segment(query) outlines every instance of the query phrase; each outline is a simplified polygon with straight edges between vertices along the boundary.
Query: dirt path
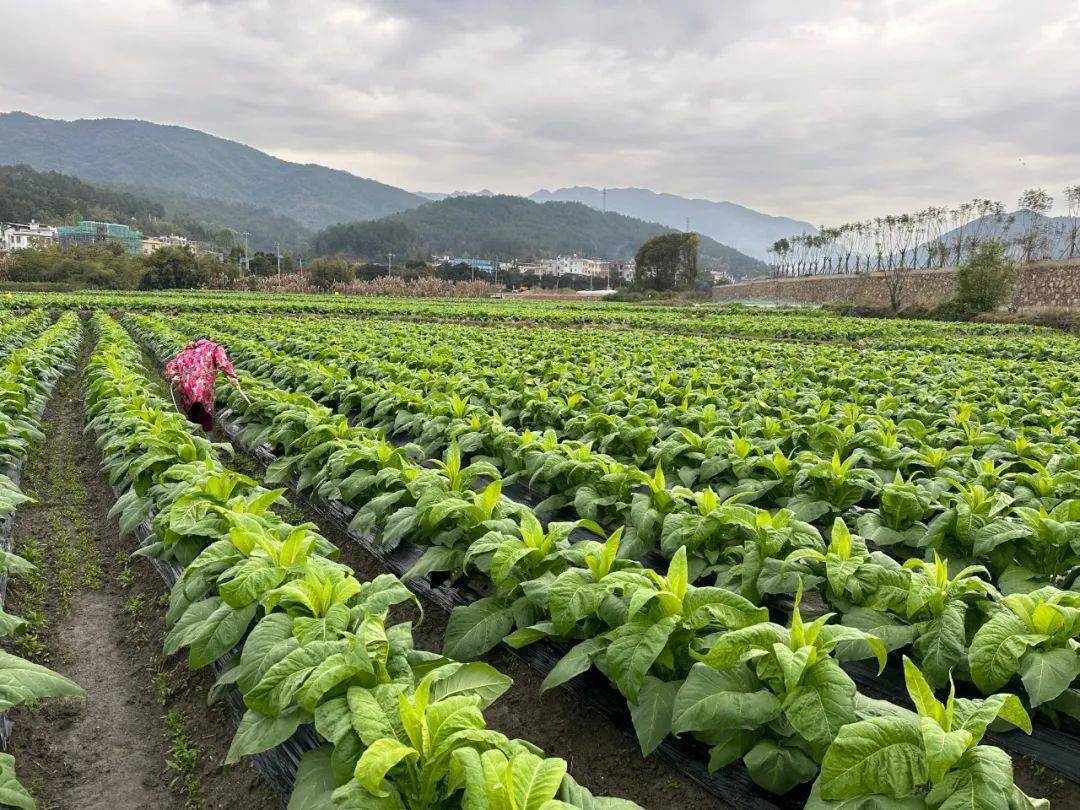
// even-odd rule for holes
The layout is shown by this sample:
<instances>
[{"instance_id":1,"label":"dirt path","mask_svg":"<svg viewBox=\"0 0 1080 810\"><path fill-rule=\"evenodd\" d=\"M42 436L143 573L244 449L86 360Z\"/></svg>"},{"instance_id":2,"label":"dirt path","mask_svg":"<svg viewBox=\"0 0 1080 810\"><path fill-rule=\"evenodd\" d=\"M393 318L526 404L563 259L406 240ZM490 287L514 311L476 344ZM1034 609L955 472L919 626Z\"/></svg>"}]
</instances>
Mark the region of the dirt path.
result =
<instances>
[{"instance_id":1,"label":"dirt path","mask_svg":"<svg viewBox=\"0 0 1080 810\"><path fill-rule=\"evenodd\" d=\"M226 714L206 708L205 696L211 680L205 673L188 673L182 659L164 661L161 656L165 586L144 560L129 561L133 539L119 538L116 521L108 518L114 495L99 474L100 457L91 436L85 435L80 376L91 346L87 335L78 369L63 380L45 412L46 444L34 452L24 469L24 487L40 504L18 510L15 527L15 548L38 565L39 575L11 582L8 610L31 620L30 632L14 640L16 650L71 677L87 691L86 700L48 701L35 710L21 709L14 712L13 752L20 777L44 808L125 808L277 807L280 803L264 790L253 769L246 765L227 770L220 767L233 732Z\"/></svg>"}]
</instances>

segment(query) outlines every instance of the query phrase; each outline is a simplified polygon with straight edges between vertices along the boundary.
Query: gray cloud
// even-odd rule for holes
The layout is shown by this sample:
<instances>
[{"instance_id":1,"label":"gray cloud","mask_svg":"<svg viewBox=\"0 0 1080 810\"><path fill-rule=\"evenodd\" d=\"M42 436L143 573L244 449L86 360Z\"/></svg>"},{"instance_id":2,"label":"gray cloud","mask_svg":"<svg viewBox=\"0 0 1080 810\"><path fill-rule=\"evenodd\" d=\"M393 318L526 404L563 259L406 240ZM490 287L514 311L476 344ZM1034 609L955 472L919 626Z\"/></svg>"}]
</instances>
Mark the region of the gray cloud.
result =
<instances>
[{"instance_id":1,"label":"gray cloud","mask_svg":"<svg viewBox=\"0 0 1080 810\"><path fill-rule=\"evenodd\" d=\"M190 126L255 146L288 159L319 162L412 189L490 188L514 194L571 184L639 185L686 195L737 201L766 211L826 222L981 196L1013 201L1023 187L1042 184L1056 194L1065 183L1080 182L1080 83L1074 80L1080 65L1080 3L1062 0L942 2L765 1L540 3L448 0L382 2L243 0L210 2L97 0L92 4L0 0L5 28L22 33L0 48L0 107L56 117L135 117Z\"/></svg>"}]
</instances>

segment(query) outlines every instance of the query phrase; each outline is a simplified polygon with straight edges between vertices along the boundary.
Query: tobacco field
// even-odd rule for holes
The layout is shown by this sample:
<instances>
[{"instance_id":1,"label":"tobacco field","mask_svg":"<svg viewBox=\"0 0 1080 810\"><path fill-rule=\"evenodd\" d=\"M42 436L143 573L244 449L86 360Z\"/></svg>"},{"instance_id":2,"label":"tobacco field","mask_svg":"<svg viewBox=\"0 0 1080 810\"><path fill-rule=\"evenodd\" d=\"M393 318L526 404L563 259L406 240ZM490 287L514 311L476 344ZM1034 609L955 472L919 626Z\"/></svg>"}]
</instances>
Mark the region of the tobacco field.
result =
<instances>
[{"instance_id":1,"label":"tobacco field","mask_svg":"<svg viewBox=\"0 0 1080 810\"><path fill-rule=\"evenodd\" d=\"M110 549L91 552L120 583L113 615L130 614L127 588L137 575L145 591L137 626L148 640L127 671L148 690L190 677L189 732L153 731L173 746L157 765L163 806L286 806L291 809L620 810L637 807L1005 809L1080 807L1080 342L1066 334L1028 326L846 318L815 311L205 293L15 294L0 299L0 499L6 591L20 606L51 557L37 547L68 542L63 531L28 542L17 516L50 504L20 485L19 471L53 440L46 402L78 419L86 463L96 468ZM0 612L0 707L7 753L0 755L0 806L67 806L81 787L52 788L38 748L20 757L20 735L49 750L48 705L92 706L102 684L79 682L65 654L46 655L24 643L26 619ZM174 408L161 369L187 342L205 337L226 346L244 392L219 382L216 430L208 436ZM119 648L138 646L129 615L116 631ZM185 771L178 738L203 747Z\"/></svg>"}]
</instances>

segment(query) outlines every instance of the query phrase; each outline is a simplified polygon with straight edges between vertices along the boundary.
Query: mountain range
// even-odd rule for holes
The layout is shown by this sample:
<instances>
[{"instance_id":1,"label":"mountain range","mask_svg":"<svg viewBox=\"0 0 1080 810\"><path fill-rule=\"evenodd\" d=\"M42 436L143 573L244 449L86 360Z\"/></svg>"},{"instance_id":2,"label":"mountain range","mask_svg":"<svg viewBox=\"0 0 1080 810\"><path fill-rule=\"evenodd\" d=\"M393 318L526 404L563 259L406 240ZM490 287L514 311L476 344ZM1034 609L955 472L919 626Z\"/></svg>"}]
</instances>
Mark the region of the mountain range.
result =
<instances>
[{"instance_id":1,"label":"mountain range","mask_svg":"<svg viewBox=\"0 0 1080 810\"><path fill-rule=\"evenodd\" d=\"M638 247L651 237L672 231L664 226L611 212L603 213L580 203L562 202L538 203L527 198L505 195L452 196L375 221L337 224L320 231L312 238L312 249L321 254L341 253L359 258L382 260L388 252L400 257L416 257L432 252L469 257L538 259L573 254L623 260L633 257ZM759 275L767 271L765 264L701 234L699 246L700 261L704 268L723 270L737 278Z\"/></svg>"},{"instance_id":2,"label":"mountain range","mask_svg":"<svg viewBox=\"0 0 1080 810\"><path fill-rule=\"evenodd\" d=\"M690 198L633 187L600 189L586 186L575 186L553 190L541 189L529 195L529 199L538 202L576 202L604 212L613 212L678 230L690 229L756 259L768 259L768 250L777 239L803 233L817 233L818 229L809 223L785 217L765 214L735 203ZM495 196L494 192L485 189L477 192L457 191L452 193L416 192L421 196L434 201L463 196Z\"/></svg>"},{"instance_id":3,"label":"mountain range","mask_svg":"<svg viewBox=\"0 0 1080 810\"><path fill-rule=\"evenodd\" d=\"M168 196L172 208L187 215L202 208L214 211L212 227L237 227L229 223L241 219L249 222L262 209L279 218L275 226L287 226L289 243L304 234L337 223L374 220L450 199L499 196L492 192L414 193L340 170L285 161L245 145L188 128L126 119L86 119L67 121L43 118L22 112L0 113L0 164L25 164L39 171L57 171L97 184L139 193L150 198ZM689 217L691 229L716 242L759 260L775 239L813 228L806 222L766 215L732 203L690 199L638 189L608 189L606 212L621 214L667 229L683 229ZM582 186L533 193L533 202L576 202L595 210L604 209L602 191ZM566 227L580 229L585 221L584 207L565 209L571 221Z\"/></svg>"},{"instance_id":4,"label":"mountain range","mask_svg":"<svg viewBox=\"0 0 1080 810\"><path fill-rule=\"evenodd\" d=\"M542 190L533 193L530 198L539 202L553 201L578 202L599 210L611 211L681 230L690 229L758 259L767 259L767 249L778 239L802 233L818 233L811 224L785 217L767 215L736 203L687 198L640 188L616 188L598 189L581 185L552 191Z\"/></svg>"},{"instance_id":5,"label":"mountain range","mask_svg":"<svg viewBox=\"0 0 1080 810\"><path fill-rule=\"evenodd\" d=\"M425 199L404 190L342 171L313 164L299 164L278 159L251 147L188 128L121 119L83 119L70 122L37 117L20 112L0 114L0 163L26 164L40 171L60 171L93 183L158 188L193 196L261 206L314 229L336 222L377 218L426 203Z\"/></svg>"}]
</instances>

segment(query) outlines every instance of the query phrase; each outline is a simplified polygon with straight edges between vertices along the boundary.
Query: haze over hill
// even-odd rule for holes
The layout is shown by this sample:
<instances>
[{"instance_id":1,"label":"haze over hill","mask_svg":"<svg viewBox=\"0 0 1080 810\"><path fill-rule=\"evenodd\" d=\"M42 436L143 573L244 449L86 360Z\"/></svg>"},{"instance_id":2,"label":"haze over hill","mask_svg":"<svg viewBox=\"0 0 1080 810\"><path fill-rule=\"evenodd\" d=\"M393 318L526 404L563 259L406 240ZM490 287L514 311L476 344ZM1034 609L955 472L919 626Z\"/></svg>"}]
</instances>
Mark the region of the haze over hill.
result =
<instances>
[{"instance_id":1,"label":"haze over hill","mask_svg":"<svg viewBox=\"0 0 1080 810\"><path fill-rule=\"evenodd\" d=\"M688 219L690 229L759 259L767 259L767 249L778 239L798 233L816 233L817 229L809 223L784 217L765 214L735 203L687 198L640 188L606 188L606 211L612 211L681 230L685 228ZM531 199L541 202L552 201L580 202L599 210L605 209L605 193L600 189L582 186L550 190L542 189L532 194Z\"/></svg>"},{"instance_id":2,"label":"haze over hill","mask_svg":"<svg viewBox=\"0 0 1080 810\"><path fill-rule=\"evenodd\" d=\"M423 204L427 200L404 190L319 165L293 163L278 159L251 147L191 129L133 120L105 119L61 121L15 112L0 115L0 156L5 163L23 163L39 170L61 171L91 182L115 185L162 188L173 192L261 206L315 228L342 221L376 218Z\"/></svg>"},{"instance_id":3,"label":"haze over hill","mask_svg":"<svg viewBox=\"0 0 1080 810\"><path fill-rule=\"evenodd\" d=\"M428 192L420 191L414 193L431 201L440 201L450 197L473 196L495 196L495 192L488 189L483 189L473 192L460 190L449 193L435 192Z\"/></svg>"}]
</instances>

